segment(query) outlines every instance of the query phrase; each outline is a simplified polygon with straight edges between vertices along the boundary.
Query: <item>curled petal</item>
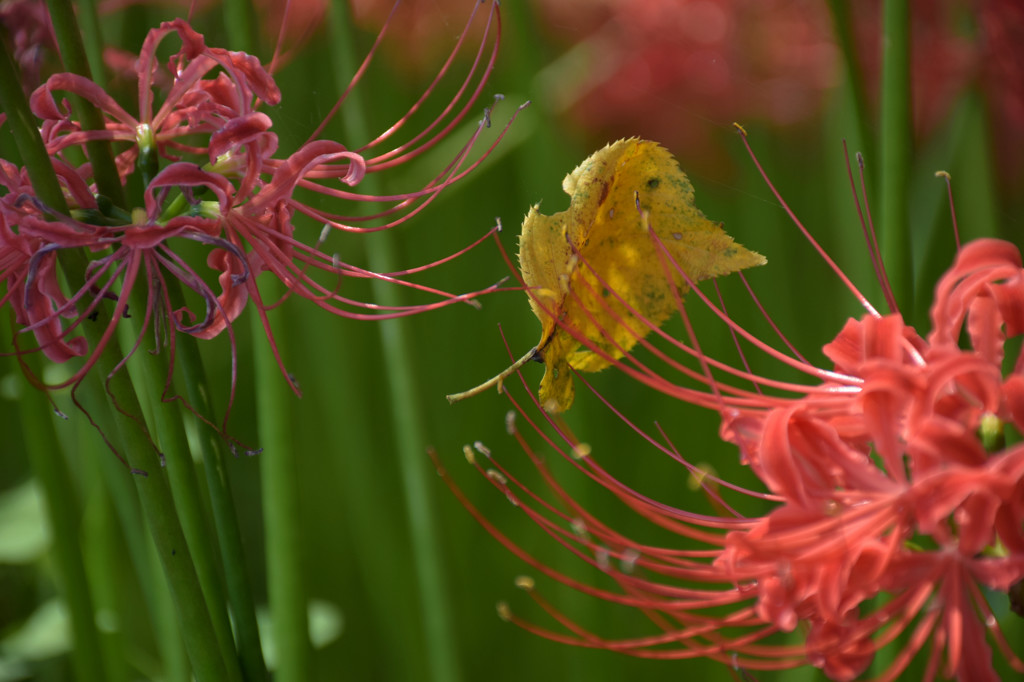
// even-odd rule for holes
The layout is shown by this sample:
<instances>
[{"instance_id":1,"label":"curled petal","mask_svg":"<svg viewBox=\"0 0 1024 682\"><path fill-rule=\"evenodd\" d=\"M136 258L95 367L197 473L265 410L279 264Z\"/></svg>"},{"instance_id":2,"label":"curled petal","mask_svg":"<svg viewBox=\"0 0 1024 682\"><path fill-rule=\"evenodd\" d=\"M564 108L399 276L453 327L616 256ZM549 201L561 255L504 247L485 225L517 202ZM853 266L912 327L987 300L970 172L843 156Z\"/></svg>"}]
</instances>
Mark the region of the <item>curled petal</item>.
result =
<instances>
[{"instance_id":1,"label":"curled petal","mask_svg":"<svg viewBox=\"0 0 1024 682\"><path fill-rule=\"evenodd\" d=\"M250 275L248 264L238 249L217 239L227 248L217 248L211 251L206 262L211 268L221 271L217 278L223 292L215 301L207 301L208 309L207 314L203 321L196 325L182 330L200 339L212 339L225 330L243 311L248 300L248 291L246 283Z\"/></svg>"},{"instance_id":2,"label":"curled petal","mask_svg":"<svg viewBox=\"0 0 1024 682\"><path fill-rule=\"evenodd\" d=\"M212 135L210 139L209 152L211 163L227 152L252 142L260 137L265 136L272 125L271 119L265 114L258 112L252 112L245 115L231 119L223 128Z\"/></svg>"},{"instance_id":3,"label":"curled petal","mask_svg":"<svg viewBox=\"0 0 1024 682\"><path fill-rule=\"evenodd\" d=\"M81 336L68 339L59 312L68 302L61 289L55 266L55 247L43 248L32 258L22 283L24 290L22 296L15 296L10 299L18 322L30 328L44 354L52 361L59 363L85 355L88 350L87 340Z\"/></svg>"},{"instance_id":4,"label":"curled petal","mask_svg":"<svg viewBox=\"0 0 1024 682\"><path fill-rule=\"evenodd\" d=\"M989 287L989 292L996 303L1004 325L1006 335L1011 338L1024 334L1024 276L1018 273L1018 276L1007 282L994 284Z\"/></svg>"},{"instance_id":5,"label":"curled petal","mask_svg":"<svg viewBox=\"0 0 1024 682\"><path fill-rule=\"evenodd\" d=\"M873 642L869 631L856 627L856 622L848 623L833 621L819 621L812 624L807 636L807 644L810 662L823 670L830 679L844 682L855 679L866 670L874 658L877 648Z\"/></svg>"},{"instance_id":6,"label":"curled petal","mask_svg":"<svg viewBox=\"0 0 1024 682\"><path fill-rule=\"evenodd\" d=\"M210 48L210 55L215 59L220 62L224 69L237 78L243 77L246 85L255 95L270 105L277 105L281 99L281 93L273 79L256 57L243 52L230 51L219 48Z\"/></svg>"},{"instance_id":7,"label":"curled petal","mask_svg":"<svg viewBox=\"0 0 1024 682\"><path fill-rule=\"evenodd\" d=\"M58 73L48 78L46 82L34 91L30 98L30 106L34 115L44 120L57 120L65 118L56 103L52 93L57 90L71 92L82 97L107 114L124 124L133 128L138 124L137 120L129 114L109 95L93 81L73 73Z\"/></svg>"},{"instance_id":8,"label":"curled petal","mask_svg":"<svg viewBox=\"0 0 1024 682\"><path fill-rule=\"evenodd\" d=\"M862 392L859 399L867 432L890 474L902 480L904 476L902 461L905 409L912 401L922 382L904 367L887 363L868 363L862 369L866 377Z\"/></svg>"},{"instance_id":9,"label":"curled petal","mask_svg":"<svg viewBox=\"0 0 1024 682\"><path fill-rule=\"evenodd\" d=\"M184 186L189 187L204 186L212 190L217 197L222 214L226 214L230 209L233 198L234 189L229 180L222 175L205 171L193 164L178 162L170 165L158 173L148 185L146 191L145 200L147 215L150 221L156 221L159 217L162 202L155 192L159 188Z\"/></svg>"},{"instance_id":10,"label":"curled petal","mask_svg":"<svg viewBox=\"0 0 1024 682\"><path fill-rule=\"evenodd\" d=\"M930 313L933 329L928 342L933 346L956 346L964 319L975 297L988 293L993 285L1003 280L1019 281L1021 277L1021 256L1018 248L1009 242L993 239L979 239L965 245L958 254L953 266L939 281ZM1007 319L1014 320L1007 332L1012 336L1024 332L1024 315L1020 301L1007 306ZM1006 296L1001 293L1000 299L1005 300Z\"/></svg>"},{"instance_id":11,"label":"curled petal","mask_svg":"<svg viewBox=\"0 0 1024 682\"><path fill-rule=\"evenodd\" d=\"M996 301L992 296L985 294L976 297L969 303L968 322L968 332L971 339L971 345L989 364L998 365L1002 362L1005 337L999 307Z\"/></svg>"},{"instance_id":12,"label":"curled petal","mask_svg":"<svg viewBox=\"0 0 1024 682\"><path fill-rule=\"evenodd\" d=\"M351 186L359 183L365 175L366 163L362 156L357 153L349 151L340 143L329 140L316 140L305 145L289 157L275 172L271 181L259 194L254 202L254 208L272 206L278 202L288 198L300 180L313 169L323 165L344 162L344 173L339 173L341 181Z\"/></svg>"},{"instance_id":13,"label":"curled petal","mask_svg":"<svg viewBox=\"0 0 1024 682\"><path fill-rule=\"evenodd\" d=\"M973 430L967 429L958 421L936 416L926 420L921 420L907 436L906 451L911 461L916 475L920 476L932 470L945 468L953 464L964 464L970 466L977 466L985 462L987 455Z\"/></svg>"},{"instance_id":14,"label":"curled petal","mask_svg":"<svg viewBox=\"0 0 1024 682\"><path fill-rule=\"evenodd\" d=\"M1005 405L1008 416L1019 431L1024 432L1024 377L1020 374L1014 374L1007 378L1003 385L1002 393L1004 397Z\"/></svg>"}]
</instances>

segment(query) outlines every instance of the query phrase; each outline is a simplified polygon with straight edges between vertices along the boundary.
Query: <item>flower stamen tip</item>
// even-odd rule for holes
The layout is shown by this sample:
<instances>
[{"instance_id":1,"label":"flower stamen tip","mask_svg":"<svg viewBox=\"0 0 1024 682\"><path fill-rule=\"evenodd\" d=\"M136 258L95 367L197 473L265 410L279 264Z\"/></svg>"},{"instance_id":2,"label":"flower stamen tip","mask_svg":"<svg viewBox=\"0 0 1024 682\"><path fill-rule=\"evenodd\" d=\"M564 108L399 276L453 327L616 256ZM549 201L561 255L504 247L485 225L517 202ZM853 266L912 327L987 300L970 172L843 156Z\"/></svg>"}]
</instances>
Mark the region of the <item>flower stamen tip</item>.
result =
<instances>
[{"instance_id":1,"label":"flower stamen tip","mask_svg":"<svg viewBox=\"0 0 1024 682\"><path fill-rule=\"evenodd\" d=\"M488 478L494 481L503 487L507 486L508 481L506 477L502 473L496 469L491 468L486 471L486 474Z\"/></svg>"},{"instance_id":2,"label":"flower stamen tip","mask_svg":"<svg viewBox=\"0 0 1024 682\"><path fill-rule=\"evenodd\" d=\"M705 479L707 478L709 474L713 474L713 470L711 466L705 463L703 463L690 472L687 483L690 490L695 491L703 487Z\"/></svg>"},{"instance_id":3,"label":"flower stamen tip","mask_svg":"<svg viewBox=\"0 0 1024 682\"><path fill-rule=\"evenodd\" d=\"M623 573L632 574L638 561L641 556L640 552L631 548L624 551L620 559L620 568Z\"/></svg>"},{"instance_id":4,"label":"flower stamen tip","mask_svg":"<svg viewBox=\"0 0 1024 682\"><path fill-rule=\"evenodd\" d=\"M587 443L581 443L583 442L574 444L572 453L575 458L582 459L590 456L592 452L591 446Z\"/></svg>"},{"instance_id":5,"label":"flower stamen tip","mask_svg":"<svg viewBox=\"0 0 1024 682\"><path fill-rule=\"evenodd\" d=\"M514 582L516 587L527 592L532 591L535 587L535 582L532 577L525 575L519 575Z\"/></svg>"},{"instance_id":6,"label":"flower stamen tip","mask_svg":"<svg viewBox=\"0 0 1024 682\"><path fill-rule=\"evenodd\" d=\"M585 542L590 542L590 536L585 521L581 518L577 517L572 520L570 525L573 532L579 539Z\"/></svg>"}]
</instances>

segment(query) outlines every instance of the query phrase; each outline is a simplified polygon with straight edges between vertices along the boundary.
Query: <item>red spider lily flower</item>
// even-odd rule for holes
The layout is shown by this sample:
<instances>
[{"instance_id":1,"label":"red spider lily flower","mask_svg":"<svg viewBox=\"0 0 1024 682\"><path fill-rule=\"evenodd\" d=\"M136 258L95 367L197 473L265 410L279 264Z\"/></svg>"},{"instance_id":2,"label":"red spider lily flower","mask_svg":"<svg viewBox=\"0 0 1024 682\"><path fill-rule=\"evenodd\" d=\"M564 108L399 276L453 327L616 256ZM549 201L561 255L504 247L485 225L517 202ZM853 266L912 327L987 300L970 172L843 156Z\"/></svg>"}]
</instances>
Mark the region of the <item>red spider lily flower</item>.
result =
<instances>
[{"instance_id":1,"label":"red spider lily flower","mask_svg":"<svg viewBox=\"0 0 1024 682\"><path fill-rule=\"evenodd\" d=\"M592 585L555 570L513 542L475 508L444 474L458 497L493 535L538 571L577 590L643 612L657 632L618 639L592 632L541 597L530 578L518 581L561 627L543 628L500 606L501 616L552 640L650 658L677 659L707 657L742 670L777 670L812 664L836 681L857 679L887 644L899 647L879 679L897 679L920 657L924 679L997 680L992 643L1016 672L1024 669L999 628L999 619L1012 608L1024 576L1024 444L991 437L1005 428L1020 433L1024 425L1024 353L1008 340L1024 335L1024 267L1018 247L990 238L967 243L937 284L930 311L931 331L922 337L897 312L877 313L817 244L775 192L792 219L866 309L863 318L850 319L824 350L831 368L813 366L778 333L790 350L784 353L748 331L702 292L662 248L665 272L685 279L691 291L736 334L764 353L809 377L806 384L776 380L721 361L704 352L679 300L690 341L678 340L651 323L651 333L697 363L680 362L647 338L637 342L683 378L676 382L631 354L616 362L619 370L670 397L718 412L723 440L736 446L742 462L762 481L764 491L746 489L700 470L675 447L663 429L648 435L599 394L600 401L658 452L677 461L699 480L717 513L702 514L644 494L610 473L559 417L544 413L534 395L526 402L509 395L514 408L506 423L553 494L539 494L480 443L466 450L467 457L512 503L564 547L611 579L616 589ZM575 500L551 466L515 425L522 420L575 469L610 492L641 519L671 536L665 544L636 540ZM734 496L758 499L769 511L757 517L742 514ZM601 347L580 334L576 338L599 354Z\"/></svg>"},{"instance_id":2,"label":"red spider lily flower","mask_svg":"<svg viewBox=\"0 0 1024 682\"><path fill-rule=\"evenodd\" d=\"M824 352L845 378L834 387L858 386L855 393L808 395L768 409L732 411L723 418L723 438L738 445L745 460L782 504L746 532L729 534L720 563L730 574L758 580L758 615L786 630L806 623L808 658L834 679L852 679L866 668L879 645L872 642L884 625L914 632L885 677L896 678L919 649L931 642L928 671L959 679L996 679L985 631L1019 665L1000 634L985 590L1007 593L1024 575L1024 504L1024 446L986 448L982 433L1000 423L1020 428L1019 404L1024 356L1004 358L1004 340L1024 334L1024 270L1017 247L995 239L968 243L938 284L931 312L932 330L924 340L896 314L851 320ZM881 607L870 602L883 592L892 598ZM961 333L971 340L968 348L960 348Z\"/></svg>"},{"instance_id":3,"label":"red spider lily flower","mask_svg":"<svg viewBox=\"0 0 1024 682\"><path fill-rule=\"evenodd\" d=\"M271 125L269 117L255 110L259 103L278 104L282 95L273 79L256 58L246 54L206 46L203 36L193 30L184 20L176 19L150 31L144 43L135 67L138 80L138 117L131 115L99 86L84 77L68 73L55 74L33 93L31 101L32 112L42 120L41 132L50 154L61 158L67 147L80 147L86 140L97 139L128 143L128 148L118 155L118 166L124 180L139 161L151 178L159 161L201 160L214 164L230 152L235 165L246 170L250 187L265 158L276 151L276 136L268 131ZM108 117L104 131L85 131L73 120L69 107L59 105L53 94L58 91L72 92L89 101ZM156 52L164 38L173 33L181 39L182 46L165 67L171 75L171 88L154 113L156 75L160 70ZM236 157L243 153L247 161L243 164ZM193 142L198 135L203 142Z\"/></svg>"},{"instance_id":4,"label":"red spider lily flower","mask_svg":"<svg viewBox=\"0 0 1024 682\"><path fill-rule=\"evenodd\" d=\"M68 336L62 332L61 311L67 311L67 299L59 286L53 249L49 247L53 240L64 241L77 240L80 236L75 229L41 220L40 231L35 233L22 227L25 218L40 213L31 201L32 189L25 172L5 160L0 159L0 185L8 191L0 200L0 277L6 284L6 292L0 300L0 308L10 304L18 324L32 327L42 350L51 361L60 362L85 354L85 338ZM82 202L96 206L92 196L80 182L77 193L72 182L70 194L76 194ZM77 174L73 172L59 173L59 177L77 179ZM67 167L58 164L58 171Z\"/></svg>"},{"instance_id":5,"label":"red spider lily flower","mask_svg":"<svg viewBox=\"0 0 1024 682\"><path fill-rule=\"evenodd\" d=\"M52 155L62 159L65 149L95 138L130 144L118 157L120 171L125 178L137 162L151 178L160 161L203 160L205 168L232 178L240 176L231 205L220 207L236 246L243 249L255 237L251 232L268 229L289 244L286 248L254 254L262 260L252 270L270 269L289 285L289 290L326 305L332 301L374 311L369 313L334 311L356 317L405 314L435 307L431 305L388 311L371 304L350 301L334 293L339 276L380 277L395 281L428 265L401 273L370 273L344 265L317 250L319 242L312 246L293 238L292 215L299 213L348 233L388 229L418 213L442 191L474 169L493 146L471 162L468 155L490 117L485 118L457 157L421 190L386 196L363 195L338 188L338 183L355 186L366 172L379 172L407 162L438 144L467 116L492 70L498 49L497 8L492 4L476 57L456 95L432 122L409 140L374 156L374 150L399 134L442 79L463 43L461 38L439 75L410 110L378 137L354 151L337 142L316 139L346 97L348 90L307 143L288 158L273 158L277 145L270 116L255 110L260 103L275 104L281 95L271 76L250 56L209 47L182 19L165 23L147 37L137 68L139 79L139 117L131 116L94 83L71 74L56 74L34 93L31 101L34 113L42 119L44 138ZM77 93L100 108L110 119L105 131L83 131L71 118L68 108L59 106L53 94L60 89ZM173 77L171 89L155 114L153 88L157 46L173 31L184 43L167 67ZM313 191L337 201L381 204L386 207L377 213L350 216L329 212L292 197L297 187ZM332 284L316 284L307 271L309 266L326 272ZM377 48L376 44L348 88L356 86ZM387 222L369 228L352 224L383 219ZM298 251L302 253L301 265L287 265ZM448 304L468 297L445 295ZM218 67L222 71L214 78L203 78ZM82 167L88 181L89 167ZM245 202L245 211L235 210Z\"/></svg>"},{"instance_id":6,"label":"red spider lily flower","mask_svg":"<svg viewBox=\"0 0 1024 682\"><path fill-rule=\"evenodd\" d=\"M298 295L337 315L367 319L408 315L459 302L470 302L484 290L456 295L411 282L406 277L452 259L485 241L490 232L456 253L429 264L395 273L374 273L320 251L326 234L331 228L356 233L391 228L423 210L439 193L477 167L504 134L477 155L473 147L490 120L488 111L456 158L425 186L414 191L386 196L365 195L338 188L356 186L365 176L403 163L438 144L467 116L493 68L499 36L496 4L492 3L483 40L457 94L427 127L385 152L375 150L401 133L445 75L464 41L460 40L436 79L411 109L385 132L356 151L336 141L316 139L327 121L295 153L280 158L272 117L257 108L278 103L282 96L269 72L251 55L212 47L182 19L167 22L149 33L137 63L139 114L130 114L94 82L72 74L54 74L32 96L30 102L72 212L62 216L35 199L23 173L5 162L4 224L0 274L8 283L3 301L14 304L23 333L34 334L40 349L56 361L84 354L87 361L61 386L77 384L93 366L123 316L130 313L168 345L173 366L175 332L208 340L230 329L251 301L278 355L265 310L280 302L262 300L255 276L266 271L283 282L286 296ZM118 169L125 184L136 173L144 182L144 207L129 210L96 196L91 164L72 166L69 150L94 139L118 144ZM389 307L347 298L341 291L345 278L380 279L429 294L432 302ZM84 247L94 254L81 289L69 293L60 288L56 273L56 254L64 249ZM83 130L57 92L76 93L100 109L106 117L105 130ZM338 204L371 202L383 206L376 214L350 217L311 205L295 196L298 190L319 193ZM113 315L96 347L88 348L79 333L105 299L114 300ZM205 264L217 272L216 283L174 250L183 239L209 246ZM167 278L178 280L200 300L200 312L170 301ZM162 68L155 55L163 40L174 33L183 45ZM296 233L295 219L302 215L316 219L318 239L302 240ZM144 310L128 309L133 289L143 290ZM159 73L168 74L166 96L158 97ZM357 85L376 49L376 45L349 86ZM355 226L358 221L376 219L377 225ZM297 392L279 357L282 371Z\"/></svg>"},{"instance_id":7,"label":"red spider lily flower","mask_svg":"<svg viewBox=\"0 0 1024 682\"><path fill-rule=\"evenodd\" d=\"M115 333L120 320L130 314L129 299L138 282L145 282L145 305L141 313L140 334L131 352L141 343L142 335L154 328L158 348L164 338L163 324L171 326L166 338L174 358L175 331L207 339L230 326L225 322L235 318L246 301L237 295L249 277L249 258L221 235L222 222L219 216L206 217L196 212L161 221L162 197L172 189L199 187L207 189L226 204L231 186L221 175L204 172L192 164L180 163L169 166L152 180L146 190L146 208L135 211L130 224L113 226L93 225L51 212L29 193L10 191L3 199L4 226L0 274L8 283L3 303L11 302L22 333L34 333L40 349L53 361L63 361L75 356L87 356L86 361L67 379L51 388L77 385L94 364ZM223 290L219 298L205 281L171 246L173 239L189 239L212 247L208 261L221 264ZM57 258L60 250L84 248L99 255L89 262L86 281L75 293L65 294L58 278ZM199 316L187 308L174 307L166 281L170 276L198 295L205 305L205 312ZM114 309L100 340L89 349L78 327L94 323L100 304L107 299L114 300ZM85 206L92 199L83 183L78 193ZM73 169L60 176L80 179ZM9 225L17 225L16 234Z\"/></svg>"}]
</instances>

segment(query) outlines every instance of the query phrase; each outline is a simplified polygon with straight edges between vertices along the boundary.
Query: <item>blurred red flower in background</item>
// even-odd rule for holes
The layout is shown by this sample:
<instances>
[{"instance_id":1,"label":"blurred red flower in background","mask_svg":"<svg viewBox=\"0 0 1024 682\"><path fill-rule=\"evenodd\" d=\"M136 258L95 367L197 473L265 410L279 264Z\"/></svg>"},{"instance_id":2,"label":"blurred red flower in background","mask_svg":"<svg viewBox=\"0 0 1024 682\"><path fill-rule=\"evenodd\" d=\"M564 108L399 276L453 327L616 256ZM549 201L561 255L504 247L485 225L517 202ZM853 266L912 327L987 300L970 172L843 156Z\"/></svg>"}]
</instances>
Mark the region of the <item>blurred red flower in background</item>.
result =
<instances>
[{"instance_id":1,"label":"blurred red flower in background","mask_svg":"<svg viewBox=\"0 0 1024 682\"><path fill-rule=\"evenodd\" d=\"M1012 196L1017 196L1024 177L1024 156L1018 151L1024 147L1024 4L1013 0L976 0L980 32L980 62L982 69L980 78L992 125L992 142L1000 168L999 183Z\"/></svg>"},{"instance_id":2,"label":"blurred red flower in background","mask_svg":"<svg viewBox=\"0 0 1024 682\"><path fill-rule=\"evenodd\" d=\"M835 36L834 21L850 26L857 62L869 102L878 102L881 56L881 1L836 4L844 16L832 17L827 4L813 0L531 0L538 23L520 29L542 32L549 43L565 50L529 86L532 98L569 117L566 126L582 128L590 139L604 141L633 135L659 141L686 161L687 166L719 167L727 160L719 142L735 120L783 128L809 122L819 115L841 78L841 54ZM1014 0L915 0L911 11L914 121L918 138L934 135L947 120L959 95L975 81L985 93L992 130L999 133L992 146L1004 171L1003 187L1018 186L1024 161L1011 151L1024 142L1024 6ZM411 0L391 29L401 37L402 50L390 54L413 71L441 49L441 39L454 29L453 18L465 0ZM367 27L381 24L392 7L392 0L354 0L355 18Z\"/></svg>"},{"instance_id":3,"label":"blurred red flower in background","mask_svg":"<svg viewBox=\"0 0 1024 682\"><path fill-rule=\"evenodd\" d=\"M41 0L6 0L0 4L0 25L11 41L12 54L19 67L24 85L28 91L37 85L46 66L46 60L56 53L56 43L45 2Z\"/></svg>"},{"instance_id":4,"label":"blurred red flower in background","mask_svg":"<svg viewBox=\"0 0 1024 682\"><path fill-rule=\"evenodd\" d=\"M586 66L573 75L567 70L558 79L564 89L559 94L573 119L599 134L613 137L628 134L659 140L691 162L710 163L720 151L714 130L731 130L732 121L761 122L775 126L788 126L809 120L820 110L824 95L837 83L838 52L832 42L828 9L822 2L785 0L764 2L737 0L605 0L598 2L543 2L540 10L549 25L572 27L587 57Z\"/></svg>"}]
</instances>

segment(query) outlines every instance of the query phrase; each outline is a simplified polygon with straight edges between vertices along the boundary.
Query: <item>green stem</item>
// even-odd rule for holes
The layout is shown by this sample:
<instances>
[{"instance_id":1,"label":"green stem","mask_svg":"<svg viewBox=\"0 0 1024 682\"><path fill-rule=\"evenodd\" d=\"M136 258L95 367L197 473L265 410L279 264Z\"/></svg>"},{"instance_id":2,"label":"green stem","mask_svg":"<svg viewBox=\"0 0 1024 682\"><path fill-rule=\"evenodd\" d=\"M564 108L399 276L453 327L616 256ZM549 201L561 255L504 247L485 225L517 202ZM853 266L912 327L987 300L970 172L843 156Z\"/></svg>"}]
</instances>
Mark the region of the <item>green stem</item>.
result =
<instances>
[{"instance_id":1,"label":"green stem","mask_svg":"<svg viewBox=\"0 0 1024 682\"><path fill-rule=\"evenodd\" d=\"M231 49L255 55L255 48L258 42L255 24L251 18L258 16L250 0L223 0L224 23Z\"/></svg>"},{"instance_id":2,"label":"green stem","mask_svg":"<svg viewBox=\"0 0 1024 682\"><path fill-rule=\"evenodd\" d=\"M245 568L245 557L225 463L224 441L214 428L197 417L196 422L212 509L219 542L229 601L233 616L243 678L250 682L266 680L267 674L260 642L255 607ZM193 336L181 335L178 341L178 364L184 378L187 398L193 409L211 421L215 420L215 413L209 390L209 386L196 340ZM168 293L174 306L179 307L183 299L180 284L172 279L168 284Z\"/></svg>"},{"instance_id":3,"label":"green stem","mask_svg":"<svg viewBox=\"0 0 1024 682\"><path fill-rule=\"evenodd\" d=\"M295 441L289 416L290 396L269 343L262 343L259 337L267 335L258 316L253 314L254 351L258 438L263 451L260 457L266 553L267 585L271 618L277 655L276 679L286 682L303 682L309 678L311 648L308 635L307 604L305 582L302 570L303 558L296 454L293 445ZM277 300L280 286L277 282L269 282L259 288L263 300ZM277 324L275 334L278 350L283 354L287 342L284 331L285 325ZM266 312L272 322L281 319L280 310Z\"/></svg>"},{"instance_id":4,"label":"green stem","mask_svg":"<svg viewBox=\"0 0 1024 682\"><path fill-rule=\"evenodd\" d=\"M453 682L460 679L458 659L440 548L441 543L430 491L435 477L424 452L427 439L423 416L415 397L418 393L406 320L398 318L378 322L389 392L406 504L407 519L410 529L422 620L428 655L429 679L439 682ZM333 59L340 74L354 74L357 62L353 53L354 37L346 2L331 2L328 18ZM367 109L356 89L348 96L343 119L348 141L369 139L366 123ZM369 268L377 272L397 271L393 234L377 233L368 251ZM374 279L373 286L375 299L381 306L398 306L400 302L397 287ZM362 190L369 194L379 193L372 175L362 182ZM339 93L348 84L339 83Z\"/></svg>"},{"instance_id":5,"label":"green stem","mask_svg":"<svg viewBox=\"0 0 1024 682\"><path fill-rule=\"evenodd\" d=\"M7 115L7 125L10 129L37 197L52 209L66 214L68 210L66 202L48 153L43 143L21 86L20 76L9 52L4 48L0 57L0 107Z\"/></svg>"},{"instance_id":6,"label":"green stem","mask_svg":"<svg viewBox=\"0 0 1024 682\"><path fill-rule=\"evenodd\" d=\"M80 542L81 505L54 433L53 412L43 393L23 381L18 406L25 434L32 434L25 441L32 469L42 486L53 537L53 552L57 567L61 592L70 613L74 645L71 656L77 680L108 680L95 618L95 611L87 577ZM38 358L30 357L25 359L34 373L38 375Z\"/></svg>"},{"instance_id":7,"label":"green stem","mask_svg":"<svg viewBox=\"0 0 1024 682\"><path fill-rule=\"evenodd\" d=\"M106 88L106 75L103 60L104 41L95 0L77 0L77 16L82 29L83 45L94 82L101 87Z\"/></svg>"},{"instance_id":8,"label":"green stem","mask_svg":"<svg viewBox=\"0 0 1024 682\"><path fill-rule=\"evenodd\" d=\"M118 520L127 546L130 561L139 580L164 669L163 678L170 682L190 682L191 674L171 598L151 540L143 527L140 501L131 478L126 475L124 464L111 454L105 446L97 444L94 432L80 439L87 444L82 453L98 470L102 484L99 492L105 499L99 504L111 504ZM84 405L104 405L108 399L99 380L85 381L79 391ZM105 574L117 573L113 565L118 560L114 557L106 557L106 562L98 559L95 564L104 564ZM124 450L117 433L111 431L106 434L120 451Z\"/></svg>"},{"instance_id":9,"label":"green stem","mask_svg":"<svg viewBox=\"0 0 1024 682\"><path fill-rule=\"evenodd\" d=\"M913 286L908 203L911 143L910 25L908 0L885 0L882 44L883 48L880 156L882 175L880 206L881 228L881 247L890 283L896 300L901 307L905 319L913 319Z\"/></svg>"},{"instance_id":10,"label":"green stem","mask_svg":"<svg viewBox=\"0 0 1024 682\"><path fill-rule=\"evenodd\" d=\"M166 469L176 509L193 558L196 571L229 677L228 682L241 682L242 676L235 650L231 626L225 606L226 600L218 568L213 540L210 535L194 464L185 431L180 406L174 402L165 403L160 399L167 374L167 366L162 356L143 352L135 354L142 374L137 383L143 395L149 398L153 429L157 445L164 456ZM131 295L131 309L145 310L145 293L137 288ZM142 319L140 315L130 319ZM136 327L133 336L140 331Z\"/></svg>"},{"instance_id":11,"label":"green stem","mask_svg":"<svg viewBox=\"0 0 1024 682\"><path fill-rule=\"evenodd\" d=\"M394 425L402 425L395 429L402 482L406 500L407 521L409 525L430 668L430 679L440 682L451 682L460 678L447 586L445 582L440 537L431 495L431 483L436 479L424 452L428 440L422 415L415 397L418 393L406 321L400 319L380 320L379 325ZM396 270L393 240L389 234L385 239L378 238L369 252L370 269L377 272L391 272ZM396 306L401 304L394 288L375 280L375 301L384 306Z\"/></svg>"},{"instance_id":12,"label":"green stem","mask_svg":"<svg viewBox=\"0 0 1024 682\"><path fill-rule=\"evenodd\" d=\"M138 399L125 370L115 371L121 355L112 341L104 349L86 381L106 382L111 396L116 396L117 407L101 398L90 405L105 422L114 425L141 502L144 516L148 525L172 595L186 648L197 679L201 682L227 680L227 669L219 649L215 632L177 513L168 483L150 437L132 415L142 415ZM70 282L84 282L87 259L78 250L65 250L60 255L61 266ZM98 323L83 326L89 345L95 347L105 325Z\"/></svg>"},{"instance_id":13,"label":"green stem","mask_svg":"<svg viewBox=\"0 0 1024 682\"><path fill-rule=\"evenodd\" d=\"M874 140L871 130L868 103L864 79L857 53L853 30L853 22L849 12L850 4L845 0L829 0L833 22L833 28L844 57L844 67L849 88L852 96L860 145L859 149L874 149Z\"/></svg>"},{"instance_id":14,"label":"green stem","mask_svg":"<svg viewBox=\"0 0 1024 682\"><path fill-rule=\"evenodd\" d=\"M132 563L124 560L124 547L110 493L100 478L94 457L91 465L80 468L82 488L85 492L85 503L81 523L84 558L97 613L102 613L106 619L114 618L119 623L124 623L125 577L130 575ZM129 636L126 627L109 628L101 634L107 682L128 682L129 676L125 653ZM133 612L139 613L138 603L133 603ZM92 442L94 434L88 434L88 441ZM156 621L151 611L149 620ZM89 426L79 426L82 432ZM83 455L84 447L76 452ZM144 594L144 598L149 606L148 596ZM109 456L109 451L104 450L104 455Z\"/></svg>"},{"instance_id":15,"label":"green stem","mask_svg":"<svg viewBox=\"0 0 1024 682\"><path fill-rule=\"evenodd\" d=\"M71 0L46 0L64 66L70 72L92 80L92 74ZM125 207L125 202L119 175L117 171L110 143L104 140L90 140L86 145L98 192L110 198L115 205ZM106 129L103 115L94 105L73 94L70 98L77 118L83 130L101 131Z\"/></svg>"},{"instance_id":16,"label":"green stem","mask_svg":"<svg viewBox=\"0 0 1024 682\"><path fill-rule=\"evenodd\" d=\"M176 609L175 595L170 586L158 567L161 563L159 550L149 533L143 538L148 544L145 548L146 564L150 569L150 574L144 578L156 581L153 590L154 607L160 618L155 627L155 634L158 639L167 679L177 682L194 682L194 680L203 680L199 668L194 662L187 641L188 635L184 630L189 626L180 619L180 610ZM194 678L190 667L190 662L195 672ZM211 653L216 649L210 646Z\"/></svg>"}]
</instances>

